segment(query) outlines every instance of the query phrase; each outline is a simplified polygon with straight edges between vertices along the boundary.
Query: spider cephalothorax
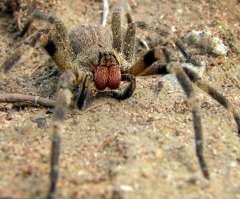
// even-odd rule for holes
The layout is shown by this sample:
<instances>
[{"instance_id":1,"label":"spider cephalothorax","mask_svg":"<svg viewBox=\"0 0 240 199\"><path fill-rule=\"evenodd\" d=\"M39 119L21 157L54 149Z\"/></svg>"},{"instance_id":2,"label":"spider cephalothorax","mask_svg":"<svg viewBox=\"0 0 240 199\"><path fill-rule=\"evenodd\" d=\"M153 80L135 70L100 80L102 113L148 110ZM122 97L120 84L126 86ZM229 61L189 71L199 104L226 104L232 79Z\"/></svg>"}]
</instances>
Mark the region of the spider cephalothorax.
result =
<instances>
[{"instance_id":1,"label":"spider cephalothorax","mask_svg":"<svg viewBox=\"0 0 240 199\"><path fill-rule=\"evenodd\" d=\"M188 62L197 63L187 52L179 40L169 31L163 28L154 27L139 21L133 22L130 13L130 8L128 4L119 4L114 10L112 16L112 35L105 29L101 27L92 25L80 25L73 29L69 35L65 26L61 20L53 16L43 13L39 11L35 11L26 24L21 35L26 32L31 23L35 18L44 20L52 24L55 28L47 29L41 29L26 39L23 43L34 47L38 39L42 46L49 54L62 73L59 79L56 104L54 109L53 122L52 150L51 157L51 172L50 177L51 183L48 198L54 198L59 174L59 162L61 138L60 134L63 127L64 119L72 98L71 85L80 85L80 94L77 102L79 109L83 109L86 103L89 91L89 86L92 80L98 90L103 90L108 87L110 89L117 89L121 81L125 81L129 82L128 86L121 92L114 91L110 92L114 98L122 100L130 97L133 93L136 87L136 83L135 76L141 75L174 74L178 80L184 91L192 111L195 136L196 152L199 163L204 177L209 179L209 173L204 159L203 152L202 127L199 101L197 100L195 91L192 84L194 84L211 96L232 113L238 126L238 133L240 136L240 116L233 105L221 94L205 82L192 70L188 68L182 68L170 45L161 46L159 45L137 58L135 54L136 32L138 28L151 33L153 32L162 37L167 37L167 40L175 43ZM21 46L13 52L10 59L8 59L2 64L0 72L5 74L21 59ZM128 21L126 33L123 32L122 25L122 20L125 15ZM153 63L161 59L165 59L167 65L158 65Z\"/></svg>"}]
</instances>

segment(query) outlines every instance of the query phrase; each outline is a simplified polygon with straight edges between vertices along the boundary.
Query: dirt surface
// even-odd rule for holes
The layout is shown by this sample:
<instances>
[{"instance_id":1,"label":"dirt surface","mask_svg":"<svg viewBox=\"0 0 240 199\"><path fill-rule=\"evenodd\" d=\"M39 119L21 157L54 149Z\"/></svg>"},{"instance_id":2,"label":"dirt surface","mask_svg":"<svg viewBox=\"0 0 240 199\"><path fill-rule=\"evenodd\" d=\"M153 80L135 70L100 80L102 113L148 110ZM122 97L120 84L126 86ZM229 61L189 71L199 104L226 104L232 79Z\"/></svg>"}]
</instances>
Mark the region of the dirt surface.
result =
<instances>
[{"instance_id":1,"label":"dirt surface","mask_svg":"<svg viewBox=\"0 0 240 199\"><path fill-rule=\"evenodd\" d=\"M204 128L204 153L211 176L211 180L206 180L202 175L195 153L194 137L191 112L186 102L186 98L179 85L173 85L168 81L164 81L162 90L158 86L159 76L137 78L137 88L132 97L123 101L118 101L100 93L92 92L85 111L79 111L76 107L69 110L65 122L65 130L62 134L61 173L58 185L57 198L102 198L106 199L167 198L240 198L240 158L239 139L237 135L237 126L231 114L200 90L196 88L199 99L202 103L202 117ZM203 0L199 1L177 0L158 0L156 4L149 0L133 0L127 1L131 6L134 19L145 21L150 24L156 26L163 24L169 27L181 39L194 29L204 31L211 30L214 36L218 36L229 49L226 56L218 56L199 46L195 46L184 42L185 47L198 59L206 62L206 70L202 77L216 88L239 108L240 102L240 67L239 63L240 41L240 3L236 0L229 1ZM21 198L44 198L49 190L49 163L52 118L51 109L19 106L11 104L1 103L0 110L0 197L9 196ZM17 93L34 95L56 99L56 84L59 74L53 63L41 48L36 48L31 55L27 49L28 58L11 70L0 87L0 93ZM103 5L101 1L74 0L60 2L56 14L61 18L69 29L79 23L93 23L100 24ZM0 64L4 60L9 52L23 40L13 40L14 34L8 31L8 26L14 17L10 14L0 13ZM109 4L111 12L118 1L110 0ZM43 123L39 127L36 121L40 119ZM110 27L110 15L106 26ZM48 75L53 72L54 76Z\"/></svg>"}]
</instances>

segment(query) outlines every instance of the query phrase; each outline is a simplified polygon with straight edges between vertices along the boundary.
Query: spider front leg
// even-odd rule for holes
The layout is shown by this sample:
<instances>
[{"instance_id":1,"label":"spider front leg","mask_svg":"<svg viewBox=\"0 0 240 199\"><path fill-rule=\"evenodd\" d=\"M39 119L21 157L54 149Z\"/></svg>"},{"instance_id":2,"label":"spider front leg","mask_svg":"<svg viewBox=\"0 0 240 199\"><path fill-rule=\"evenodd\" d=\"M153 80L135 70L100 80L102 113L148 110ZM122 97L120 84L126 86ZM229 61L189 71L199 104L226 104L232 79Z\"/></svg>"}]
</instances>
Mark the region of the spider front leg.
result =
<instances>
[{"instance_id":1,"label":"spider front leg","mask_svg":"<svg viewBox=\"0 0 240 199\"><path fill-rule=\"evenodd\" d=\"M73 70L68 70L62 74L59 80L57 98L54 110L53 121L52 147L51 156L50 186L50 187L47 199L55 199L56 187L57 183L59 174L59 163L61 144L61 133L63 130L65 117L72 98L72 94L70 90L71 85L82 84L82 90L79 98L78 103L83 103L78 105L83 108L88 95L89 85L89 76L81 71Z\"/></svg>"}]
</instances>

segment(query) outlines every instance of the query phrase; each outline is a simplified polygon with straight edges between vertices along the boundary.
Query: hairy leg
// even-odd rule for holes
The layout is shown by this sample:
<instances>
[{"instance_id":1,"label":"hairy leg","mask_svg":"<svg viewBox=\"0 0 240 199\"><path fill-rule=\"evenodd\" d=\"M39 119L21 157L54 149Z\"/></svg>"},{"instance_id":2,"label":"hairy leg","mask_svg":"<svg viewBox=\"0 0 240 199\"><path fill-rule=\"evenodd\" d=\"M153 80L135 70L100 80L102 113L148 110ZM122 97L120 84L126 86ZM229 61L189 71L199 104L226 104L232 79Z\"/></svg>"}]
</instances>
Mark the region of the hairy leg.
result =
<instances>
[{"instance_id":1,"label":"hairy leg","mask_svg":"<svg viewBox=\"0 0 240 199\"><path fill-rule=\"evenodd\" d=\"M173 53L170 49L166 48L167 49L163 49L163 51L166 57L168 63L167 65L167 69L170 73L175 75L177 77L178 81L182 87L188 99L188 103L191 108L193 117L193 121L195 136L196 154L198 158L202 171L204 177L208 179L210 178L206 163L203 154L203 134L201 118L201 108L196 96L196 94L191 81L175 57Z\"/></svg>"},{"instance_id":2,"label":"hairy leg","mask_svg":"<svg viewBox=\"0 0 240 199\"><path fill-rule=\"evenodd\" d=\"M189 63L191 63L196 66L200 66L200 64L196 59L192 58L186 50L185 48L179 39L171 32L166 28L164 27L155 27L151 26L146 23L141 21L134 22L137 24L137 27L143 30L145 30L149 32L155 33L164 38L166 44L170 42L174 42L183 55Z\"/></svg>"},{"instance_id":3,"label":"hairy leg","mask_svg":"<svg viewBox=\"0 0 240 199\"><path fill-rule=\"evenodd\" d=\"M11 52L0 67L0 78L3 78L6 73L8 73L24 56L22 55L30 52L24 48L28 46L35 47L38 41L45 49L52 58L60 70L63 72L67 70L76 68L73 63L76 56L71 47L66 30L64 24L60 21L51 16L49 16L38 11L36 13L44 19L48 17L50 21L56 25L57 29L41 29L29 36L19 45Z\"/></svg>"},{"instance_id":4,"label":"hairy leg","mask_svg":"<svg viewBox=\"0 0 240 199\"><path fill-rule=\"evenodd\" d=\"M112 14L112 23L113 41L113 48L117 50L118 52L122 52L123 36L123 32L122 28L123 22L123 18L126 16L128 24L132 22L132 18L130 14L130 10L131 10L129 5L125 3L119 3L115 8Z\"/></svg>"},{"instance_id":5,"label":"hairy leg","mask_svg":"<svg viewBox=\"0 0 240 199\"><path fill-rule=\"evenodd\" d=\"M145 71L150 69L152 64L156 61L160 59L165 58L165 56L162 51L162 48L159 46L156 47L150 50L141 57L130 67L126 73L128 72L129 73L136 76L139 75L141 75L145 73Z\"/></svg>"},{"instance_id":6,"label":"hairy leg","mask_svg":"<svg viewBox=\"0 0 240 199\"><path fill-rule=\"evenodd\" d=\"M161 47L157 47L149 51L132 66L129 71L130 74L139 75L150 75L165 74L169 74L169 72L167 68L167 64L159 65L153 65L154 62L159 59L161 59L165 56L161 53ZM201 79L197 73L192 70L188 68L184 67L183 69L186 74L191 81L197 86L212 97L214 99L232 113L236 122L238 126L238 134L240 137L240 114L231 102L219 92Z\"/></svg>"},{"instance_id":7,"label":"hairy leg","mask_svg":"<svg viewBox=\"0 0 240 199\"><path fill-rule=\"evenodd\" d=\"M61 144L61 133L63 130L65 117L72 98L72 94L70 90L71 85L80 84L78 83L84 82L83 81L85 77L83 72L74 70L69 70L65 72L60 76L60 77L58 85L58 91L57 98L54 110L53 121L52 147L51 156L51 163L50 180L51 182L49 191L47 199L55 199L56 189L59 173L59 163Z\"/></svg>"},{"instance_id":8,"label":"hairy leg","mask_svg":"<svg viewBox=\"0 0 240 199\"><path fill-rule=\"evenodd\" d=\"M196 152L204 177L209 178L208 170L204 159L203 152L203 136L201 118L201 111L200 106L196 97L196 94L191 81L181 66L174 54L172 50L168 48L162 48L158 46L158 47L150 50L142 57L129 69L128 73L135 75L144 75L146 72L151 73L149 72L169 73L174 74L177 78L185 93L188 99L188 102L192 110L194 130L195 134ZM151 71L151 67L154 62L165 57L168 66L157 68L153 68Z\"/></svg>"},{"instance_id":9,"label":"hairy leg","mask_svg":"<svg viewBox=\"0 0 240 199\"><path fill-rule=\"evenodd\" d=\"M70 42L69 35L67 29L64 24L60 19L56 17L42 12L36 9L28 19L21 33L20 32L20 36L23 36L27 31L34 20L40 20L45 21L53 26L49 31L41 35L40 39L40 43L45 49L52 58L57 65L59 69L63 72L69 69L73 69L72 61L74 60L76 56L73 50Z\"/></svg>"},{"instance_id":10,"label":"hairy leg","mask_svg":"<svg viewBox=\"0 0 240 199\"><path fill-rule=\"evenodd\" d=\"M24 35L28 30L31 25L34 21L35 20L42 20L47 22L53 25L53 26L56 30L57 34L63 39L67 42L66 43L65 45L70 45L69 37L68 36L68 32L66 27L62 21L58 18L55 16L47 14L42 12L37 9L35 10L34 10L32 14L31 14L27 20L23 29L20 36L24 36Z\"/></svg>"},{"instance_id":11,"label":"hairy leg","mask_svg":"<svg viewBox=\"0 0 240 199\"><path fill-rule=\"evenodd\" d=\"M54 16L43 13L37 10L32 14L33 18L44 20L50 23L51 24L53 24L54 28L49 31L48 34L43 35L40 39L41 44L52 58L62 72L67 70L70 69L75 69L75 66L73 66L73 60L75 59L76 55L73 50L70 42L69 35L67 29L64 24L61 20Z\"/></svg>"},{"instance_id":12,"label":"hairy leg","mask_svg":"<svg viewBox=\"0 0 240 199\"><path fill-rule=\"evenodd\" d=\"M135 49L136 33L136 29L137 27L135 23L133 22L131 23L129 23L128 26L127 31L125 37L124 43L123 52L124 55L126 60L130 63L132 63L135 57Z\"/></svg>"},{"instance_id":13,"label":"hairy leg","mask_svg":"<svg viewBox=\"0 0 240 199\"><path fill-rule=\"evenodd\" d=\"M190 69L186 68L184 68L185 73L187 74L191 81L201 89L208 94L220 104L233 114L235 120L238 126L238 134L240 137L240 114L231 102L219 92L214 88L202 80L195 72Z\"/></svg>"},{"instance_id":14,"label":"hairy leg","mask_svg":"<svg viewBox=\"0 0 240 199\"><path fill-rule=\"evenodd\" d=\"M27 51L29 54L29 49L28 51L29 46L31 47L35 47L43 32L47 32L50 30L40 30L29 36L19 45L14 49L12 50L8 56L1 65L0 68L0 78L3 78L18 62L23 59L23 52Z\"/></svg>"}]
</instances>

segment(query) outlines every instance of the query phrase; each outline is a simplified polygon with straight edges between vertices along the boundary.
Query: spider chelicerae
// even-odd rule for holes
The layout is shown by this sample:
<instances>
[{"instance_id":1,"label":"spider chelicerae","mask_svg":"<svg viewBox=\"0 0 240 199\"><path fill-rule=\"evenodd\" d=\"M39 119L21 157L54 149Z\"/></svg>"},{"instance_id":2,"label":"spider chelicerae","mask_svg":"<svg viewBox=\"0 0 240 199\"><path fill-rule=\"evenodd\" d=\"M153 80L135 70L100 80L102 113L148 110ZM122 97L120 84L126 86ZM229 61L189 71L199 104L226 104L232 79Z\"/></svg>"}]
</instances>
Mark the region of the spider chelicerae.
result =
<instances>
[{"instance_id":1,"label":"spider chelicerae","mask_svg":"<svg viewBox=\"0 0 240 199\"><path fill-rule=\"evenodd\" d=\"M61 137L65 116L72 99L71 85L79 85L80 89L77 104L80 110L84 109L89 94L90 84L93 81L98 90L105 90L107 87L111 90L118 89L121 81L126 81L130 83L122 92L110 91L111 96L117 99L122 100L129 98L133 93L136 87L136 83L135 76L166 74L174 74L182 87L187 97L189 105L192 111L195 136L196 150L197 157L204 177L208 179L210 176L203 155L202 125L201 120L200 107L193 85L194 84L211 96L232 113L238 126L238 135L240 135L240 116L232 104L221 94L201 79L198 74L191 69L187 68L182 68L177 58L172 49L171 43L175 43L187 61L193 64L199 63L189 55L181 43L171 32L164 28L152 27L144 22L138 21L133 22L130 13L130 6L127 4L118 4L115 8L112 15L112 36L107 30L102 27L93 25L80 25L74 28L69 34L65 26L61 20L54 16L43 13L37 10L33 12L21 34L23 35L28 29L34 19L41 19L53 25L53 28L49 28L41 29L26 38L23 44L34 47L38 41L45 50L46 50L62 73L59 79L57 91L57 98L54 109L51 160L51 169L50 178L51 184L47 198L54 198L59 174L59 164ZM137 29L141 29L149 33L154 33L162 37L168 38L166 44L161 46L159 45L149 50L138 58L135 57L135 53L136 33ZM19 46L2 65L0 69L2 74L6 74L21 58L21 46ZM126 33L122 30L124 17L127 19L128 25ZM165 58L167 65L158 65L153 63Z\"/></svg>"}]
</instances>

